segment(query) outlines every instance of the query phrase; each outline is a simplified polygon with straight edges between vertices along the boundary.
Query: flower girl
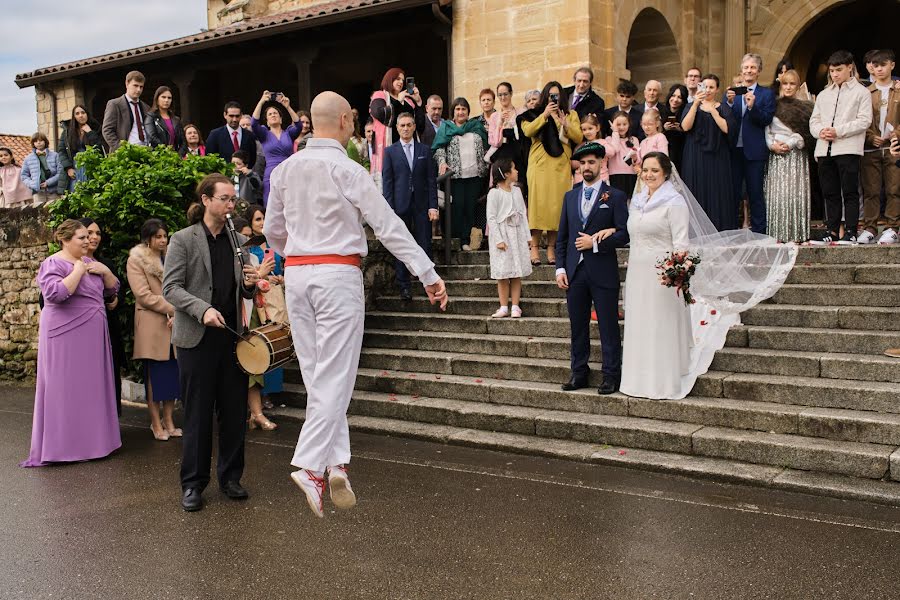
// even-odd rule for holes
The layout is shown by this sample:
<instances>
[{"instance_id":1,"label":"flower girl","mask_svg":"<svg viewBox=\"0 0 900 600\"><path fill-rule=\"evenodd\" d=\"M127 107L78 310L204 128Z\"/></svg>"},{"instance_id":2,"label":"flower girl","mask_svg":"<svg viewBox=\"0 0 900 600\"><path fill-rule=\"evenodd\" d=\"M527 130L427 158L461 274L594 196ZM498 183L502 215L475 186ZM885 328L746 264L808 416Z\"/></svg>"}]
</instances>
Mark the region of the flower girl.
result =
<instances>
[{"instance_id":1,"label":"flower girl","mask_svg":"<svg viewBox=\"0 0 900 600\"><path fill-rule=\"evenodd\" d=\"M490 168L495 187L488 192L486 210L489 235L489 243L491 278L498 281L498 293L500 308L491 316L495 318L511 317L518 318L523 315L519 304L521 293L521 279L528 276L533 272L529 257L529 247L530 233L524 200L521 190L516 184L518 180L518 173L512 161L508 159L499 159ZM512 303L511 311L506 307L510 298Z\"/></svg>"}]
</instances>

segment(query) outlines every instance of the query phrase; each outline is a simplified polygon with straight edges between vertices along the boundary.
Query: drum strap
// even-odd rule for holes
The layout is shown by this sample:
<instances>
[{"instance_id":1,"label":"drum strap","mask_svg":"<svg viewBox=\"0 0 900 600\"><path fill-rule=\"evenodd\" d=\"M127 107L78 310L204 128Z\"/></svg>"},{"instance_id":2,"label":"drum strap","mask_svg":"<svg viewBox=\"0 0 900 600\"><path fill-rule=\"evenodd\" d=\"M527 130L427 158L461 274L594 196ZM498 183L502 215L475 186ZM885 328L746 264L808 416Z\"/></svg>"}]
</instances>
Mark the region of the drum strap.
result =
<instances>
[{"instance_id":1,"label":"drum strap","mask_svg":"<svg viewBox=\"0 0 900 600\"><path fill-rule=\"evenodd\" d=\"M285 267L307 265L330 264L343 264L361 267L361 256L358 254L349 255L325 254L323 255L289 256L285 259Z\"/></svg>"}]
</instances>

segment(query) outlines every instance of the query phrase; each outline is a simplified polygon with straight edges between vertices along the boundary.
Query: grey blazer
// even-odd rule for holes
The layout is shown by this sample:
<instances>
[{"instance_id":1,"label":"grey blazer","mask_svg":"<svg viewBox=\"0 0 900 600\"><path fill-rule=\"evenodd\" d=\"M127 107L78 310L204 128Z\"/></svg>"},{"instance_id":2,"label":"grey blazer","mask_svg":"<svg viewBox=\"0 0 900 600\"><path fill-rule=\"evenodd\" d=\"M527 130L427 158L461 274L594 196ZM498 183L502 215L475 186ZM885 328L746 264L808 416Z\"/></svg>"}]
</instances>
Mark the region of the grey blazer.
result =
<instances>
[{"instance_id":1,"label":"grey blazer","mask_svg":"<svg viewBox=\"0 0 900 600\"><path fill-rule=\"evenodd\" d=\"M122 142L128 140L134 121L134 117L131 106L123 95L108 101L104 114L101 130L104 139L108 144L110 153L114 152ZM139 102L142 119L150 112L150 108L144 101ZM145 131L145 138L148 136Z\"/></svg>"},{"instance_id":2,"label":"grey blazer","mask_svg":"<svg viewBox=\"0 0 900 600\"><path fill-rule=\"evenodd\" d=\"M172 332L172 345L182 348L195 348L202 339L206 329L202 322L204 313L211 307L212 287L211 261L206 233L201 222L176 232L171 238L166 254L163 284L163 297L176 308ZM234 266L234 273L237 286L235 301L238 315L242 314L241 298L252 298L254 290L245 290L242 284L242 271L238 261L235 257ZM238 234L239 241L242 245L247 238Z\"/></svg>"}]
</instances>

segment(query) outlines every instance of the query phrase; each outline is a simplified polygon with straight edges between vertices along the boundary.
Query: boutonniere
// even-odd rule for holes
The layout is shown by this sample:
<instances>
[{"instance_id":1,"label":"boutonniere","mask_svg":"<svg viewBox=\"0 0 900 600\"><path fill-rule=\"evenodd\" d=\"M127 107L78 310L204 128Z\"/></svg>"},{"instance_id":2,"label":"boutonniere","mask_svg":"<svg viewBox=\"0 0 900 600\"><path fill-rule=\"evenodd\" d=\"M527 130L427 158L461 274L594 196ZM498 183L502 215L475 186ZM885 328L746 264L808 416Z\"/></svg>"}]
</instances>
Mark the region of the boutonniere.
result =
<instances>
[{"instance_id":1,"label":"boutonniere","mask_svg":"<svg viewBox=\"0 0 900 600\"><path fill-rule=\"evenodd\" d=\"M609 192L603 192L600 197L600 198L601 203L605 203L604 204L608 202L610 197Z\"/></svg>"}]
</instances>

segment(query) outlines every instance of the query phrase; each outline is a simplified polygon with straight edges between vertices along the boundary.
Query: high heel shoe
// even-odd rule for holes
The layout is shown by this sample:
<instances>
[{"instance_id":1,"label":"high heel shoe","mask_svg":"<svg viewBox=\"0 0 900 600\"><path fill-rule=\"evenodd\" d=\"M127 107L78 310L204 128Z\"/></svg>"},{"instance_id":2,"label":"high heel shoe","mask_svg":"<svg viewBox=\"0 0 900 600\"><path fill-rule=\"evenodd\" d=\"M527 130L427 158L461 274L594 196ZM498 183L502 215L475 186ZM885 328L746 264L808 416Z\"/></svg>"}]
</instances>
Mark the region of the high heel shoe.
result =
<instances>
[{"instance_id":1,"label":"high heel shoe","mask_svg":"<svg viewBox=\"0 0 900 600\"><path fill-rule=\"evenodd\" d=\"M164 429L159 433L151 426L150 429L153 434L154 438L158 441L168 441L170 437L169 433Z\"/></svg>"},{"instance_id":2,"label":"high heel shoe","mask_svg":"<svg viewBox=\"0 0 900 600\"><path fill-rule=\"evenodd\" d=\"M253 430L258 427L266 431L270 431L275 430L278 426L267 418L262 412L256 415L251 414L248 420L248 426L249 430Z\"/></svg>"},{"instance_id":3,"label":"high heel shoe","mask_svg":"<svg viewBox=\"0 0 900 600\"><path fill-rule=\"evenodd\" d=\"M530 261L533 266L539 266L541 263L539 251L538 247L532 246L530 249Z\"/></svg>"},{"instance_id":4,"label":"high heel shoe","mask_svg":"<svg viewBox=\"0 0 900 600\"><path fill-rule=\"evenodd\" d=\"M166 428L165 430L170 438L175 437L183 437L183 433L182 429L173 426L172 428Z\"/></svg>"}]
</instances>

